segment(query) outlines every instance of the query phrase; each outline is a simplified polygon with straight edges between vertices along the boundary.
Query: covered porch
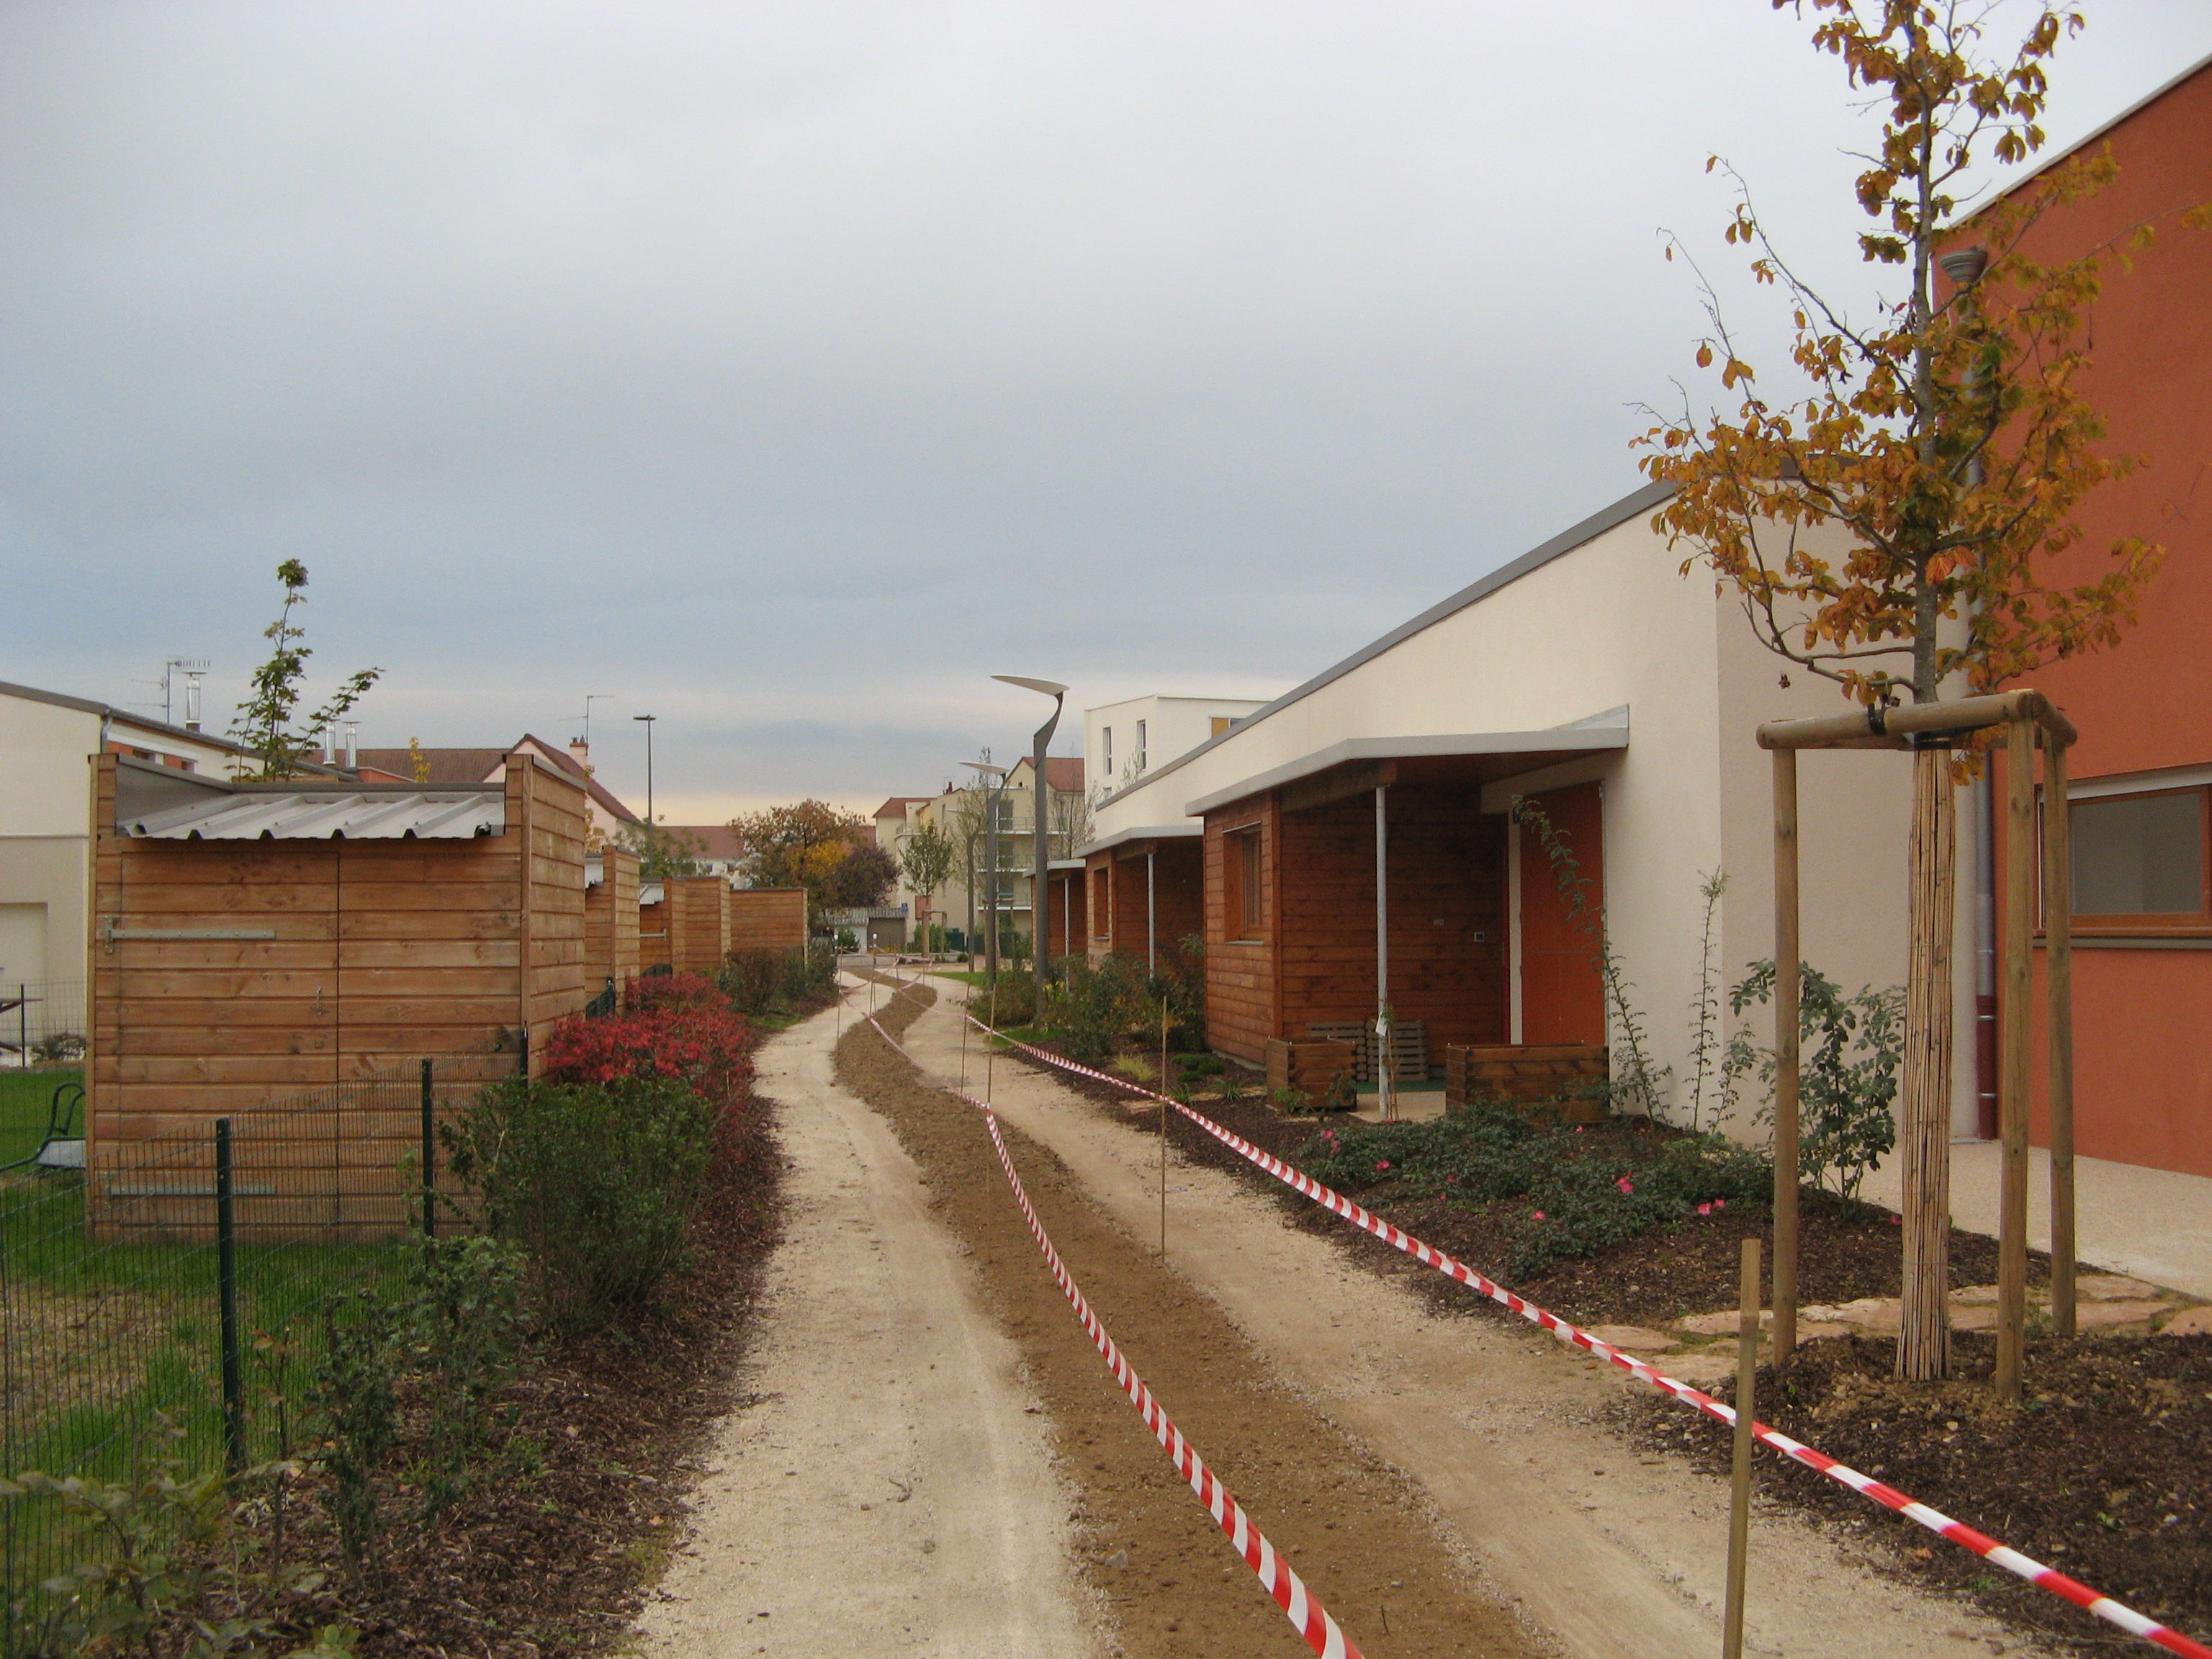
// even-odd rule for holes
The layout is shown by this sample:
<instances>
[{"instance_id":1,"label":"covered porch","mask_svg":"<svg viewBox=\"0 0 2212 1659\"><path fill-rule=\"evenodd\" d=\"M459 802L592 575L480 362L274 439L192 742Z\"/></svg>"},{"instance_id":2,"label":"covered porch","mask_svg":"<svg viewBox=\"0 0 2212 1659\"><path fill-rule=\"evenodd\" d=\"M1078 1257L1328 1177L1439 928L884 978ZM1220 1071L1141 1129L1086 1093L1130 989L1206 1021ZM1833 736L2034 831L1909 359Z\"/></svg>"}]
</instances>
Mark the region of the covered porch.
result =
<instances>
[{"instance_id":1,"label":"covered porch","mask_svg":"<svg viewBox=\"0 0 2212 1659\"><path fill-rule=\"evenodd\" d=\"M1347 740L1189 803L1202 822L1209 1045L1251 1063L1285 1062L1281 1044L1347 1041L1366 1086L1437 1085L1455 1057L1455 1079L1538 1076L1559 1049L1579 1049L1584 1072L1606 1043L1604 1003L1591 927L1604 899L1602 786L1586 780L1627 743L1626 721L1543 731ZM1573 877L1563 889L1537 823L1513 824L1507 808L1522 793L1541 808L1554 846L1571 850ZM1378 1042L1375 1022L1388 1010L1391 1035Z\"/></svg>"},{"instance_id":2,"label":"covered porch","mask_svg":"<svg viewBox=\"0 0 2212 1659\"><path fill-rule=\"evenodd\" d=\"M1204 913L1203 836L1200 825L1188 823L1130 828L1091 844L1084 854L1090 930L1088 954L1094 959L1116 954L1143 961L1150 970L1157 970L1169 953L1180 954L1179 940L1202 932Z\"/></svg>"}]
</instances>

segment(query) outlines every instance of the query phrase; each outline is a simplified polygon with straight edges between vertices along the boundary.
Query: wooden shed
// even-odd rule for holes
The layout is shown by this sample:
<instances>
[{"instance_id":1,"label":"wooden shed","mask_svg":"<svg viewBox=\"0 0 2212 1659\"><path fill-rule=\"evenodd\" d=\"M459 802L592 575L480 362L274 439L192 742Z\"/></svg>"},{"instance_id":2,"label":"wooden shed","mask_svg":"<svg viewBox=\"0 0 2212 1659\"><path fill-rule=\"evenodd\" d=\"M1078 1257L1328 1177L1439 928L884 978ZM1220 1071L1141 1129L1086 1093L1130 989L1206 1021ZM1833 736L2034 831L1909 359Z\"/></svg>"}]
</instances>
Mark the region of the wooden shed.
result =
<instances>
[{"instance_id":1,"label":"wooden shed","mask_svg":"<svg viewBox=\"0 0 2212 1659\"><path fill-rule=\"evenodd\" d=\"M125 1167L146 1142L321 1092L410 1074L427 1058L439 1093L449 1097L514 1073L532 1030L581 1009L586 998L583 789L538 757L517 753L494 784L437 787L308 783L240 784L105 755L94 759L94 921L88 957L93 1023L87 1062L88 1157L94 1176ZM404 1215L399 1169L419 1130L419 1113L393 1109L378 1118L372 1145L345 1147L362 1223Z\"/></svg>"},{"instance_id":2,"label":"wooden shed","mask_svg":"<svg viewBox=\"0 0 2212 1659\"><path fill-rule=\"evenodd\" d=\"M640 860L635 854L611 846L587 860L586 901L586 955L587 993L595 997L611 987L620 997L623 988L641 972L640 938Z\"/></svg>"},{"instance_id":3,"label":"wooden shed","mask_svg":"<svg viewBox=\"0 0 2212 1659\"><path fill-rule=\"evenodd\" d=\"M729 893L729 950L803 949L807 942L808 900L804 888L735 890Z\"/></svg>"}]
</instances>

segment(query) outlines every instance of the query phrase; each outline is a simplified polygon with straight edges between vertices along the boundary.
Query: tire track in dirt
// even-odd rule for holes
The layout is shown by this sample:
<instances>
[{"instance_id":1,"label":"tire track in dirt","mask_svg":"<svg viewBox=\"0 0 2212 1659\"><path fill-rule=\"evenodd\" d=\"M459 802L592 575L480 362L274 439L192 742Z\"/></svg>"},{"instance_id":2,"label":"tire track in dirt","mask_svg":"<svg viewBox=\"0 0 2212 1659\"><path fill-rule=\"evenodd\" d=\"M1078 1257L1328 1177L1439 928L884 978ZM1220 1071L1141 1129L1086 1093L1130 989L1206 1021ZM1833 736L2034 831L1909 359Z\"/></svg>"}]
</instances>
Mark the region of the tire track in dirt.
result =
<instances>
[{"instance_id":1,"label":"tire track in dirt","mask_svg":"<svg viewBox=\"0 0 2212 1659\"><path fill-rule=\"evenodd\" d=\"M1373 1659L1519 1659L1542 1650L1443 1542L1421 1492L1284 1386L1218 1308L1118 1226L1047 1148L1008 1127L1007 1144L1042 1221L1098 1314L1176 1422L1351 1635ZM1121 1393L1067 1307L1015 1206L975 1109L924 1081L910 1063L863 1024L839 1044L837 1078L886 1117L930 1181L935 1214L968 1248L1008 1331L1022 1349L1066 1476L1082 1493L1073 1513L1080 1568L1116 1619L1116 1651L1136 1659L1200 1654L1305 1654L1304 1644L1228 1547ZM926 988L893 1002L881 1014L887 1030L902 1032L934 997Z\"/></svg>"}]
</instances>

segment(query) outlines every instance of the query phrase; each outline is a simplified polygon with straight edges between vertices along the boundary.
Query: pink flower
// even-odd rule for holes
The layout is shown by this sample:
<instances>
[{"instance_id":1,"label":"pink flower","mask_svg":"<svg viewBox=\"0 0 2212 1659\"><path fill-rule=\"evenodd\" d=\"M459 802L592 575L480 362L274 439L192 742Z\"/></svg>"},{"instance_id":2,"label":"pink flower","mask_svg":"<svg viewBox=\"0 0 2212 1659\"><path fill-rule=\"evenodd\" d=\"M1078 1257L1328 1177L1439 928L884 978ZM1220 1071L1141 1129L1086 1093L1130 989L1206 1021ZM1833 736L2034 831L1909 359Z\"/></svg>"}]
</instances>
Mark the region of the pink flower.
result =
<instances>
[{"instance_id":1,"label":"pink flower","mask_svg":"<svg viewBox=\"0 0 2212 1659\"><path fill-rule=\"evenodd\" d=\"M1625 1175L1617 1179L1616 1184L1620 1191L1625 1194L1632 1194L1634 1188L1629 1176Z\"/></svg>"},{"instance_id":2,"label":"pink flower","mask_svg":"<svg viewBox=\"0 0 2212 1659\"><path fill-rule=\"evenodd\" d=\"M1377 1162L1375 1167L1377 1172L1386 1171L1392 1167L1389 1160L1384 1159Z\"/></svg>"},{"instance_id":3,"label":"pink flower","mask_svg":"<svg viewBox=\"0 0 2212 1659\"><path fill-rule=\"evenodd\" d=\"M1901 1226L1901 1216L1893 1215L1888 1218L1890 1224Z\"/></svg>"},{"instance_id":4,"label":"pink flower","mask_svg":"<svg viewBox=\"0 0 2212 1659\"><path fill-rule=\"evenodd\" d=\"M1716 1211L1725 1210L1725 1200L1715 1200L1712 1206Z\"/></svg>"},{"instance_id":5,"label":"pink flower","mask_svg":"<svg viewBox=\"0 0 2212 1659\"><path fill-rule=\"evenodd\" d=\"M1540 1222L1547 1218L1545 1212L1540 1211L1533 1212L1533 1219Z\"/></svg>"},{"instance_id":6,"label":"pink flower","mask_svg":"<svg viewBox=\"0 0 2212 1659\"><path fill-rule=\"evenodd\" d=\"M1713 1212L1713 1204L1709 1201L1699 1204L1697 1207L1697 1212L1701 1216L1710 1216Z\"/></svg>"}]
</instances>

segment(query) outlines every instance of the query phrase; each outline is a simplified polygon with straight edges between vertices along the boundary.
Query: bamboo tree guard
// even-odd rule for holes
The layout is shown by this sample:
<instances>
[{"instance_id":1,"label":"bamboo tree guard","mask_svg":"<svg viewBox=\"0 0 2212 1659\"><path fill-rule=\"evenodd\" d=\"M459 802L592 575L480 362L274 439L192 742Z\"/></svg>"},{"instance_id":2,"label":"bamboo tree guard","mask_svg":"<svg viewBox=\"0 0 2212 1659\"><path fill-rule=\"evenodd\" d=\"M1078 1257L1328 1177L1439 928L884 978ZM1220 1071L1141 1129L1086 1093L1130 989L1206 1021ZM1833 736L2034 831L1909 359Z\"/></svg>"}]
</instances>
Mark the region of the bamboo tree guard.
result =
<instances>
[{"instance_id":1,"label":"bamboo tree guard","mask_svg":"<svg viewBox=\"0 0 2212 1659\"><path fill-rule=\"evenodd\" d=\"M1800 963L1796 751L1809 749L1906 749L1915 753L1915 812L1933 814L1935 858L1916 857L1911 876L1912 963L1907 997L1924 1007L1929 1042L1905 1054L1909 1117L1903 1132L1905 1287L1898 1353L1900 1376L1948 1375L1948 1103L1953 1023L1950 991L1955 831L1949 751L1973 732L2002 726L2008 757L2007 842L2003 876L2004 967L2001 988L1999 1300L1995 1389L2001 1398L2018 1398L2025 1333L2033 935L2036 900L2034 749L2045 750L2044 901L2046 915L2054 1327L2063 1336L2075 1329L2070 932L2071 891L2065 751L2077 738L2074 727L2039 692L2021 691L1759 726L1757 742L1774 754L1777 1009L1773 1348L1778 1360L1795 1350L1798 1275L1796 1223Z\"/></svg>"}]
</instances>

